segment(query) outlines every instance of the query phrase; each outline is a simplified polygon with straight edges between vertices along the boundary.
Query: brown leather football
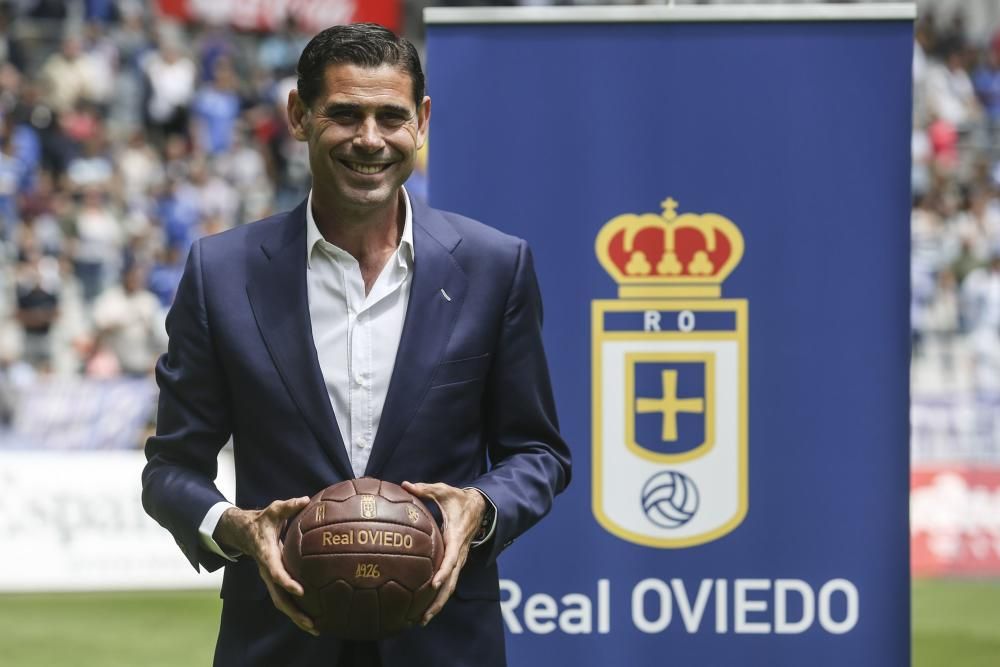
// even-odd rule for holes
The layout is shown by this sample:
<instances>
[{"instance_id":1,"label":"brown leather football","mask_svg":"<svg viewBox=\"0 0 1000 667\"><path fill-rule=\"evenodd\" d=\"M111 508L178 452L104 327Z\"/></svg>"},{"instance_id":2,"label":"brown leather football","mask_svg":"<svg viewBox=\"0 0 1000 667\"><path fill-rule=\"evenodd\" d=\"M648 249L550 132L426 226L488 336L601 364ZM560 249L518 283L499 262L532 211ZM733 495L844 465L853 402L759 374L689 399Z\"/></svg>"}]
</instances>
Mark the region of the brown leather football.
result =
<instances>
[{"instance_id":1,"label":"brown leather football","mask_svg":"<svg viewBox=\"0 0 1000 667\"><path fill-rule=\"evenodd\" d=\"M313 497L308 505L289 523L284 537L283 558L286 569L304 587L305 595L295 602L314 619L318 632L352 640L369 640L383 638L402 631L418 622L435 597L435 592L430 583L442 560L444 551L443 539L435 521L420 501L396 484L363 477L332 485Z\"/></svg>"}]
</instances>

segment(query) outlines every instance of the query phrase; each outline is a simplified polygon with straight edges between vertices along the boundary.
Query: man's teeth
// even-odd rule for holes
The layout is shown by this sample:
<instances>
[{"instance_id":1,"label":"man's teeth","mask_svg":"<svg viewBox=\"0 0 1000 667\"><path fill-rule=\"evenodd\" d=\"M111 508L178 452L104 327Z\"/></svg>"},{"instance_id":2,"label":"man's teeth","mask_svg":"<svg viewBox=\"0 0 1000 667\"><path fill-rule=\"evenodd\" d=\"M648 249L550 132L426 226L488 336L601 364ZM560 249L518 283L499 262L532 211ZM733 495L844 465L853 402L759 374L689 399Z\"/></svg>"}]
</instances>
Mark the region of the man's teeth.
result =
<instances>
[{"instance_id":1,"label":"man's teeth","mask_svg":"<svg viewBox=\"0 0 1000 667\"><path fill-rule=\"evenodd\" d=\"M352 163L348 162L347 165L354 171L364 174L375 174L385 169L388 165L383 164L379 165L368 165L357 163Z\"/></svg>"}]
</instances>

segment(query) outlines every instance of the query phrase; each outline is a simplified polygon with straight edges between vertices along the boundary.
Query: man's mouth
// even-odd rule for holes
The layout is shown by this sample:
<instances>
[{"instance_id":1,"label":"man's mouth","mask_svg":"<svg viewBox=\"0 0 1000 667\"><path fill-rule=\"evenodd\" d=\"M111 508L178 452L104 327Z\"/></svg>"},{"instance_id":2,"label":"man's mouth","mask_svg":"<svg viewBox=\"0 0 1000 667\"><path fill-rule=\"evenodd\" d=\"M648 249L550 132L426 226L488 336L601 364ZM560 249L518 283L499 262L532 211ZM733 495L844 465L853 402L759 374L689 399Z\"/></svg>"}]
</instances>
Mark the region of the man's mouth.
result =
<instances>
[{"instance_id":1,"label":"man's mouth","mask_svg":"<svg viewBox=\"0 0 1000 667\"><path fill-rule=\"evenodd\" d=\"M361 174L370 175L385 171L392 163L376 164L367 164L341 160L342 165L343 164L353 171Z\"/></svg>"}]
</instances>

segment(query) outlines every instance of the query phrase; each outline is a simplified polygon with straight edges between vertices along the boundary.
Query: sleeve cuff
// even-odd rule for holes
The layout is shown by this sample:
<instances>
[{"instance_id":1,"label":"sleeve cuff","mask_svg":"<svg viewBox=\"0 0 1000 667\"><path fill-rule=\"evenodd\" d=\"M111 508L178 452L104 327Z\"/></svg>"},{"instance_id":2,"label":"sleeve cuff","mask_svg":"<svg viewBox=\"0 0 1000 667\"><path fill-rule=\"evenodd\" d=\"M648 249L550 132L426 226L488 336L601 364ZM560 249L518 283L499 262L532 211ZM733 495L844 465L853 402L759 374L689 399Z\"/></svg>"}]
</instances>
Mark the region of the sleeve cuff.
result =
<instances>
[{"instance_id":1,"label":"sleeve cuff","mask_svg":"<svg viewBox=\"0 0 1000 667\"><path fill-rule=\"evenodd\" d=\"M232 504L225 501L220 501L215 504L209 509L199 527L199 536L203 547L209 551L230 561L235 562L240 553L237 552L228 552L221 547L214 539L214 531L225 510L236 507Z\"/></svg>"},{"instance_id":2,"label":"sleeve cuff","mask_svg":"<svg viewBox=\"0 0 1000 667\"><path fill-rule=\"evenodd\" d=\"M481 538L475 539L471 542L471 547L475 548L490 541L495 533L497 518L496 506L490 497L483 491L476 487L463 487L467 489L475 490L483 497L487 504L487 508L484 517L484 525L486 532Z\"/></svg>"}]
</instances>

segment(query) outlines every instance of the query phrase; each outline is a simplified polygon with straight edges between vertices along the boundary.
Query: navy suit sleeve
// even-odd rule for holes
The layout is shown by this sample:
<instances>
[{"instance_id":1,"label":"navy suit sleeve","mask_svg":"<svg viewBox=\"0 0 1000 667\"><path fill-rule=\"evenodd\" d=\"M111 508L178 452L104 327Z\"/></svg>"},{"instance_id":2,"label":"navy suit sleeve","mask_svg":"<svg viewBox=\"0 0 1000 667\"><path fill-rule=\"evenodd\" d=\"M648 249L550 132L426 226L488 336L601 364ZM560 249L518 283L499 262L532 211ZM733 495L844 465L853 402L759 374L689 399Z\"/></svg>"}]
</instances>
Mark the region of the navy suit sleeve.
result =
<instances>
[{"instance_id":1,"label":"navy suit sleeve","mask_svg":"<svg viewBox=\"0 0 1000 667\"><path fill-rule=\"evenodd\" d=\"M550 510L553 498L569 484L571 472L570 451L559 433L555 405L542 340L542 303L530 251L526 243L521 241L518 249L517 264L505 306L502 329L488 382L484 408L485 426L491 469L470 485L485 492L493 501L497 510L497 523L492 541L481 548L489 550L485 557L490 563L519 535L536 523Z\"/></svg>"},{"instance_id":2,"label":"navy suit sleeve","mask_svg":"<svg viewBox=\"0 0 1000 667\"><path fill-rule=\"evenodd\" d=\"M166 322L169 338L168 351L157 362L156 376L160 391L157 418L157 433L147 441L145 449L147 463L142 476L142 501L146 512L169 531L196 570L201 565L212 571L227 562L202 547L198 531L201 522L212 505L225 499L214 483L217 472L217 455L231 435L231 415L225 378L214 348L207 313L202 274L200 243L192 247L177 293Z\"/></svg>"}]
</instances>

